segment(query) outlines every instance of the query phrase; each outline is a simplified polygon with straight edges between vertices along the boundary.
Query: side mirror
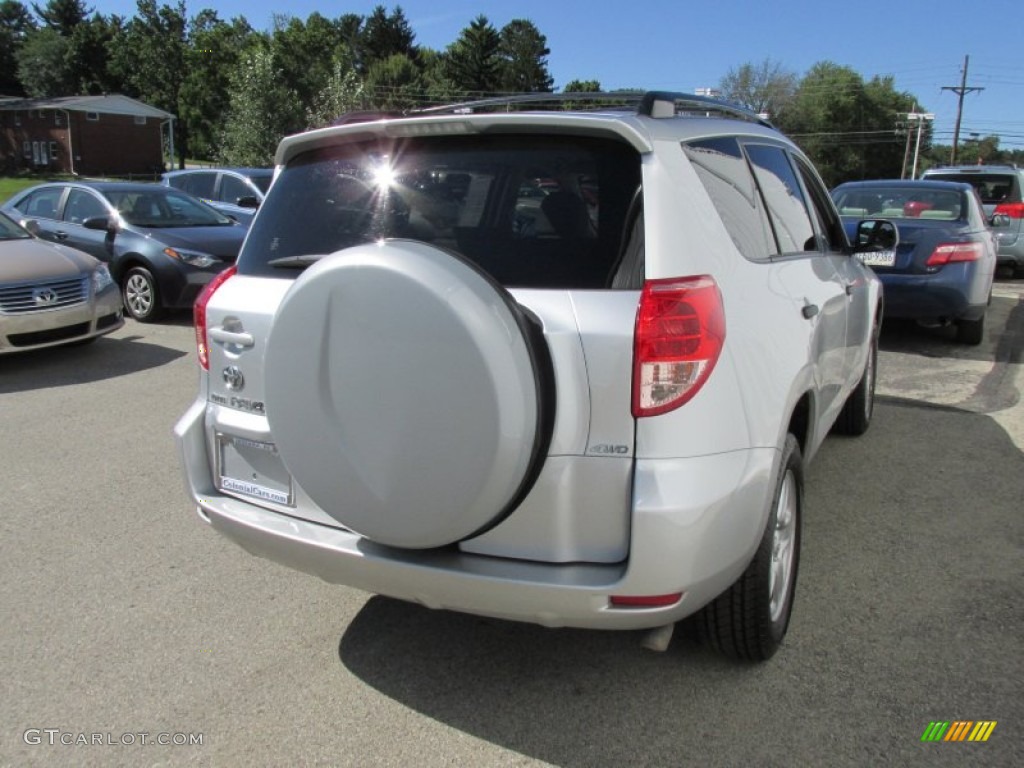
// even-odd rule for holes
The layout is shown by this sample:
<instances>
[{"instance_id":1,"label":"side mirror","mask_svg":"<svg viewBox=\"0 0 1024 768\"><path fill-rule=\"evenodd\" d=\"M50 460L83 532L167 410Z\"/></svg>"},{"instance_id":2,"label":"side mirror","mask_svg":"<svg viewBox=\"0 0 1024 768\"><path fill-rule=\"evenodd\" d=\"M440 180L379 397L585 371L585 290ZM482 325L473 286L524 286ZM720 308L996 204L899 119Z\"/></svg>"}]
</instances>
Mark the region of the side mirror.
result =
<instances>
[{"instance_id":1,"label":"side mirror","mask_svg":"<svg viewBox=\"0 0 1024 768\"><path fill-rule=\"evenodd\" d=\"M37 219L31 218L19 220L19 223L29 232L36 237L41 237L41 228Z\"/></svg>"},{"instance_id":2,"label":"side mirror","mask_svg":"<svg viewBox=\"0 0 1024 768\"><path fill-rule=\"evenodd\" d=\"M882 219L869 219L858 222L853 248L854 253L860 253L878 251L890 251L895 249L899 242L898 230L893 222Z\"/></svg>"},{"instance_id":3,"label":"side mirror","mask_svg":"<svg viewBox=\"0 0 1024 768\"><path fill-rule=\"evenodd\" d=\"M112 217L108 216L97 216L87 218L82 222L82 226L88 229L92 230L112 232L116 231L116 226Z\"/></svg>"},{"instance_id":4,"label":"side mirror","mask_svg":"<svg viewBox=\"0 0 1024 768\"><path fill-rule=\"evenodd\" d=\"M256 196L244 196L237 198L236 203L239 207L255 209L259 207L259 201Z\"/></svg>"},{"instance_id":5,"label":"side mirror","mask_svg":"<svg viewBox=\"0 0 1024 768\"><path fill-rule=\"evenodd\" d=\"M989 223L990 227L995 228L1002 228L1007 227L1011 224L1011 219L1008 215L1001 213L996 213L990 218Z\"/></svg>"}]
</instances>

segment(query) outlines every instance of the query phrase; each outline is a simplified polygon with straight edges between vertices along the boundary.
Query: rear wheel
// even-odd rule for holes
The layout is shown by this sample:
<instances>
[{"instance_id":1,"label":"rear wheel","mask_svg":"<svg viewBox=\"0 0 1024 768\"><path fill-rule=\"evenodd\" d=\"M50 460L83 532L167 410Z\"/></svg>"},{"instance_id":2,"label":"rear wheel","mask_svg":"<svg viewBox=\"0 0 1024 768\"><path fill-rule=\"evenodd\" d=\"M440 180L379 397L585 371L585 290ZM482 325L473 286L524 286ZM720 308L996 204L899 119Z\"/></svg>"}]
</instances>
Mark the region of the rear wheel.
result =
<instances>
[{"instance_id":1,"label":"rear wheel","mask_svg":"<svg viewBox=\"0 0 1024 768\"><path fill-rule=\"evenodd\" d=\"M963 319L956 321L956 337L957 341L968 345L975 346L981 344L984 334L984 315L974 320L965 320Z\"/></svg>"},{"instance_id":2,"label":"rear wheel","mask_svg":"<svg viewBox=\"0 0 1024 768\"><path fill-rule=\"evenodd\" d=\"M143 267L132 267L125 276L122 285L123 302L126 310L132 318L140 322L151 322L157 320L163 313L155 280L151 272Z\"/></svg>"},{"instance_id":3,"label":"rear wheel","mask_svg":"<svg viewBox=\"0 0 1024 768\"><path fill-rule=\"evenodd\" d=\"M777 651L787 630L791 613L799 561L803 495L802 458L799 446L793 435L787 435L780 469L775 488L772 508L763 537L752 561L736 583L696 615L697 628L702 640L725 655L742 660L759 661L768 659Z\"/></svg>"}]
</instances>

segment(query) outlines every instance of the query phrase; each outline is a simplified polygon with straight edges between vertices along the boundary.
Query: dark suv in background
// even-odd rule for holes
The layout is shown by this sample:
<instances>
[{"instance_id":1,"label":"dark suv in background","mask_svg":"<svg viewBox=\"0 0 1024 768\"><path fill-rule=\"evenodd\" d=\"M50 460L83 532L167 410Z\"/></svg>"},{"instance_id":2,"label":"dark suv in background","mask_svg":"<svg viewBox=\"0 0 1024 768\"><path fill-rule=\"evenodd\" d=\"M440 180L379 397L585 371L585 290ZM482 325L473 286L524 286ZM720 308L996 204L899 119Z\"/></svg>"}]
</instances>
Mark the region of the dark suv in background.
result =
<instances>
[{"instance_id":1,"label":"dark suv in background","mask_svg":"<svg viewBox=\"0 0 1024 768\"><path fill-rule=\"evenodd\" d=\"M1024 193L1024 169L1006 165L976 165L943 167L928 169L921 177L925 179L971 183L977 191L983 203L986 216L990 219L996 231L998 243L998 265L1013 268L1016 277L1024 277Z\"/></svg>"}]
</instances>

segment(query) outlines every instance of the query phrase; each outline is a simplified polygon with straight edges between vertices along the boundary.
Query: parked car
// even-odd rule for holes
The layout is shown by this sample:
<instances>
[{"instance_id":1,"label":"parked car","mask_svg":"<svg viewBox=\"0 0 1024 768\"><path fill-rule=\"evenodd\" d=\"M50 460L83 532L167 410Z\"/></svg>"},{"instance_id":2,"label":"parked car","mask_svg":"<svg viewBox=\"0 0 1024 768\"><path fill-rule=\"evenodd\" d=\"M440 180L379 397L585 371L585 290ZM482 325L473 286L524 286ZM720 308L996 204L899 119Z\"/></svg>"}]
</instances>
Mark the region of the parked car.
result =
<instances>
[{"instance_id":1,"label":"parked car","mask_svg":"<svg viewBox=\"0 0 1024 768\"><path fill-rule=\"evenodd\" d=\"M982 202L986 216L994 220L998 244L997 264L1012 268L1018 277L1024 277L1024 170L1015 166L989 165L973 165L931 168L923 173L922 179L962 182L971 184L977 191Z\"/></svg>"},{"instance_id":2,"label":"parked car","mask_svg":"<svg viewBox=\"0 0 1024 768\"><path fill-rule=\"evenodd\" d=\"M776 652L790 620L801 542L804 468L832 428L859 435L871 421L882 295L876 275L854 256L828 192L803 152L756 115L721 102L678 94L588 96L588 101L611 98L608 109L595 111L507 111L508 99L393 119L347 124L284 139L277 152L278 173L236 263L206 288L194 307L201 380L197 398L175 427L191 497L205 522L254 553L332 581L433 607L552 626L653 630L649 643L664 648L675 622L693 614L707 642L734 657L763 660ZM535 205L524 209L523 189L534 179L550 180Z\"/></svg>"},{"instance_id":3,"label":"parked car","mask_svg":"<svg viewBox=\"0 0 1024 768\"><path fill-rule=\"evenodd\" d=\"M898 231L898 246L879 252L862 254L863 260L877 272L885 288L886 316L955 324L958 341L972 345L980 344L983 338L985 317L990 298L996 264L996 240L974 188L970 184L942 181L894 180L850 182L839 186L832 191L849 237L855 240L862 219L892 220Z\"/></svg>"},{"instance_id":4,"label":"parked car","mask_svg":"<svg viewBox=\"0 0 1024 768\"><path fill-rule=\"evenodd\" d=\"M2 208L23 221L36 220L42 238L76 247L107 263L113 276L121 288L125 308L131 317L144 323L159 319L167 309L190 308L201 289L217 274L235 261L248 228L185 193L155 184L75 181L37 185L15 195Z\"/></svg>"},{"instance_id":5,"label":"parked car","mask_svg":"<svg viewBox=\"0 0 1024 768\"><path fill-rule=\"evenodd\" d=\"M273 178L273 169L259 168L203 168L174 171L163 174L162 183L189 193L245 224L250 224L256 210L263 201Z\"/></svg>"},{"instance_id":6,"label":"parked car","mask_svg":"<svg viewBox=\"0 0 1024 768\"><path fill-rule=\"evenodd\" d=\"M0 354L4 354L72 343L88 343L121 327L124 323L119 292L106 266L91 256L75 249L41 240L6 215L0 213Z\"/></svg>"}]
</instances>

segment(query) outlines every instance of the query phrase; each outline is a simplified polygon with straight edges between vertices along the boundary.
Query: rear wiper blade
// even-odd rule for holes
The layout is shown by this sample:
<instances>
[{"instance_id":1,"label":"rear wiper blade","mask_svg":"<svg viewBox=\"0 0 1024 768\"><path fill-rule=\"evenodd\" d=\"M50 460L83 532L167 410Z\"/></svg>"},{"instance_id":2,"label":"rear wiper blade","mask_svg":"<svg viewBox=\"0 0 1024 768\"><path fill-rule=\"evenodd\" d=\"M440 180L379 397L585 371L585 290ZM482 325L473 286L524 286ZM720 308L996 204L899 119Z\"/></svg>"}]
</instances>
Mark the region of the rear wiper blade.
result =
<instances>
[{"instance_id":1,"label":"rear wiper blade","mask_svg":"<svg viewBox=\"0 0 1024 768\"><path fill-rule=\"evenodd\" d=\"M328 254L303 254L276 258L268 261L267 265L274 268L297 269L303 269L310 266L326 256Z\"/></svg>"}]
</instances>

